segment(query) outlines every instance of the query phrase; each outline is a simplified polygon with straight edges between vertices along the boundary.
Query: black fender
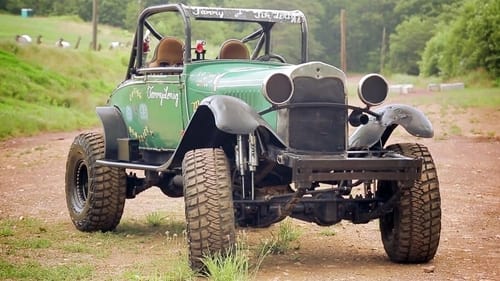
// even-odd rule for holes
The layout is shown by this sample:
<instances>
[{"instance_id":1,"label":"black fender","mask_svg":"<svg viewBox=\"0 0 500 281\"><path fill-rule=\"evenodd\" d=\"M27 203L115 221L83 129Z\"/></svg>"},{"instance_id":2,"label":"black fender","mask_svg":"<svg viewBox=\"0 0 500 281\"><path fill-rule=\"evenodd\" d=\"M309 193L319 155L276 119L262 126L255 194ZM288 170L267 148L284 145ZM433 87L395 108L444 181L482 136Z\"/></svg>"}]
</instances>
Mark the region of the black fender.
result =
<instances>
[{"instance_id":1,"label":"black fender","mask_svg":"<svg viewBox=\"0 0 500 281\"><path fill-rule=\"evenodd\" d=\"M103 126L105 141L105 159L113 160L118 158L118 143L117 139L122 138L128 138L128 131L119 109L113 106L105 106L101 107L96 107L96 112L100 119Z\"/></svg>"},{"instance_id":2,"label":"black fender","mask_svg":"<svg viewBox=\"0 0 500 281\"><path fill-rule=\"evenodd\" d=\"M284 143L274 132L266 121L252 108L246 103L240 99L231 96L219 95L214 95L206 98L201 101L189 123L176 150L171 158L164 164L160 167L159 172L177 167L181 165L185 153L191 150L199 148L219 147L226 148L226 153L233 153L232 149L235 142L235 135L247 135L259 129L268 131L272 142L278 146L284 147Z\"/></svg>"},{"instance_id":3,"label":"black fender","mask_svg":"<svg viewBox=\"0 0 500 281\"><path fill-rule=\"evenodd\" d=\"M378 118L371 116L367 124L358 127L354 133L349 138L349 149L363 149L371 147L379 142L383 147L396 127L400 125L410 134L418 137L429 138L433 137L434 133L432 125L429 119L419 110L411 106L400 104L394 104L388 105L374 111L381 116Z\"/></svg>"}]
</instances>

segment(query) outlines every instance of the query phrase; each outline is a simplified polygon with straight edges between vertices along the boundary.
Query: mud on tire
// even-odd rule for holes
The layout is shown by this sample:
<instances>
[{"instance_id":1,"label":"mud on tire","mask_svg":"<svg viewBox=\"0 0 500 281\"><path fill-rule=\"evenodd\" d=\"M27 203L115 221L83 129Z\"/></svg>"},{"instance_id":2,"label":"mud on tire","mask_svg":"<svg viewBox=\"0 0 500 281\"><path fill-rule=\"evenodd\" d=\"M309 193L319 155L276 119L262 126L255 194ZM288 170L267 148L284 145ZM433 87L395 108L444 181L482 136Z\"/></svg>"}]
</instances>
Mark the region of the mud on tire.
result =
<instances>
[{"instance_id":1,"label":"mud on tire","mask_svg":"<svg viewBox=\"0 0 500 281\"><path fill-rule=\"evenodd\" d=\"M186 153L182 165L184 184L185 212L187 223L187 232L189 247L189 259L191 267L196 270L203 269L203 264L201 260L204 256L219 252L223 253L232 249L235 242L235 233L234 210L232 199L232 190L228 162L223 150L210 148L193 150Z\"/></svg>"},{"instance_id":2,"label":"mud on tire","mask_svg":"<svg viewBox=\"0 0 500 281\"><path fill-rule=\"evenodd\" d=\"M72 143L68 156L66 164L66 168L65 189L67 206L72 220L77 229L81 231L109 231L114 229L119 224L123 211L126 198L126 175L124 169L96 165L96 160L104 158L104 140L102 135L97 133L84 133L77 136Z\"/></svg>"},{"instance_id":3,"label":"mud on tire","mask_svg":"<svg viewBox=\"0 0 500 281\"><path fill-rule=\"evenodd\" d=\"M416 263L427 262L433 258L438 248L441 226L441 214L439 184L435 165L428 149L424 145L404 143L388 146L387 149L409 157L421 157L423 161L422 174L420 180L409 182L383 181L379 183L378 193L383 196L390 196L399 190L401 196L392 211L380 217L379 223L383 244L387 254L392 261L403 263Z\"/></svg>"}]
</instances>

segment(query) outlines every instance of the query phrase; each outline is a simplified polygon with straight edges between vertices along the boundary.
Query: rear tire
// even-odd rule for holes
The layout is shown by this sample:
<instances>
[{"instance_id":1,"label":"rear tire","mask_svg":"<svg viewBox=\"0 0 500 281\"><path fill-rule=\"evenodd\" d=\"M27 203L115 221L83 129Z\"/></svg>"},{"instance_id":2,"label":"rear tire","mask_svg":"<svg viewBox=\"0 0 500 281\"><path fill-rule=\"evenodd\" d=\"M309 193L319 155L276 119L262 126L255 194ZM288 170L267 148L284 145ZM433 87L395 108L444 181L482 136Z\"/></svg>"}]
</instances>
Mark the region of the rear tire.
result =
<instances>
[{"instance_id":1,"label":"rear tire","mask_svg":"<svg viewBox=\"0 0 500 281\"><path fill-rule=\"evenodd\" d=\"M391 260L400 263L420 263L427 262L435 256L439 244L441 225L441 213L439 183L434 162L427 147L422 145L405 143L388 146L387 149L409 157L421 157L423 161L421 179L409 183L393 181L380 181L377 192L384 197L389 197L399 190L401 198L396 202L392 212L385 214L380 218L379 223L384 249Z\"/></svg>"},{"instance_id":2,"label":"rear tire","mask_svg":"<svg viewBox=\"0 0 500 281\"><path fill-rule=\"evenodd\" d=\"M68 156L66 164L65 190L67 206L73 223L78 230L87 232L96 231L110 231L116 228L120 221L123 211L126 198L126 174L124 169L96 165L96 160L104 158L104 140L102 134L92 133L84 133L77 136L72 143Z\"/></svg>"},{"instance_id":3,"label":"rear tire","mask_svg":"<svg viewBox=\"0 0 500 281\"><path fill-rule=\"evenodd\" d=\"M189 247L189 259L191 267L196 270L200 270L204 268L202 260L203 257L219 252L224 254L232 249L235 243L235 229L234 210L232 198L231 177L230 177L228 161L222 149L199 149L190 151L185 154L182 166L184 182L185 211L187 223L187 232Z\"/></svg>"}]
</instances>

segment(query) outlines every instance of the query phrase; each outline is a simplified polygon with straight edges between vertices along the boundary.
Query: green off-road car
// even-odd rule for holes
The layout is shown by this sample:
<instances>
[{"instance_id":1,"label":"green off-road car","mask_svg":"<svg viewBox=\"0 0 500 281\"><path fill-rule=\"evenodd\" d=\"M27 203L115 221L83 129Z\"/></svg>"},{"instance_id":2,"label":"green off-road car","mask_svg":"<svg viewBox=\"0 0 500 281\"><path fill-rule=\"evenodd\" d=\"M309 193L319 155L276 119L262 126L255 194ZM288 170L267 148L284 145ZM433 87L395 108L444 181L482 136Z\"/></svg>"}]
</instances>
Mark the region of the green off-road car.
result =
<instances>
[{"instance_id":1,"label":"green off-road car","mask_svg":"<svg viewBox=\"0 0 500 281\"><path fill-rule=\"evenodd\" d=\"M230 249L235 244L235 227L266 227L290 217L327 226L346 220L362 225L378 218L384 248L391 260L404 263L427 262L434 257L439 243L441 223L440 193L435 164L428 149L417 143L388 144L389 137L398 124L413 136L428 138L433 136L432 124L420 111L407 105L396 104L381 106L388 93L388 84L382 76L372 73L360 79L358 93L362 106L348 105L345 73L330 64L308 60L308 31L306 19L301 11L199 7L176 4L147 7L140 15L125 80L112 92L107 105L96 109L103 126L103 133L82 133L76 137L70 149L66 166L66 196L70 216L77 229L83 231L111 231L119 224L126 200L155 185L168 197L184 197L190 263L193 268L200 268L203 255ZM221 42L208 42L205 37L208 32L212 41L219 38ZM296 33L286 31L290 26Z\"/></svg>"}]
</instances>

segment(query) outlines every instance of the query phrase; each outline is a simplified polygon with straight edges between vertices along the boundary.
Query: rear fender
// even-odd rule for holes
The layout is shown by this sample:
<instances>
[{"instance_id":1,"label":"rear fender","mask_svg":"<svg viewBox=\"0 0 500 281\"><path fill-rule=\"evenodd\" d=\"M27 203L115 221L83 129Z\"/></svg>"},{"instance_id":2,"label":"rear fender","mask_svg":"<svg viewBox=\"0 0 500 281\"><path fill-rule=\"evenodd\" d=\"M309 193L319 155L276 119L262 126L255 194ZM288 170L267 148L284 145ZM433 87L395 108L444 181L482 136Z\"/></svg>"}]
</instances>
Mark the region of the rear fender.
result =
<instances>
[{"instance_id":1,"label":"rear fender","mask_svg":"<svg viewBox=\"0 0 500 281\"><path fill-rule=\"evenodd\" d=\"M118 143L117 139L122 138L128 138L128 131L126 126L123 120L122 115L119 109L115 107L111 106L105 106L103 107L96 107L96 112L100 119L103 126L104 131L105 143L105 159L109 160L118 158Z\"/></svg>"},{"instance_id":2,"label":"rear fender","mask_svg":"<svg viewBox=\"0 0 500 281\"><path fill-rule=\"evenodd\" d=\"M410 134L418 137L429 138L433 137L434 133L432 125L428 118L419 110L411 106L399 104L395 104L391 105L387 105L374 111L380 115L380 118L370 117L368 123L357 128L355 132L349 137L349 149L362 149L371 147L379 142L383 147L395 128L400 125Z\"/></svg>"},{"instance_id":3,"label":"rear fender","mask_svg":"<svg viewBox=\"0 0 500 281\"><path fill-rule=\"evenodd\" d=\"M215 95L203 99L197 109L190 121L187 128L184 133L179 145L174 154L165 164L161 166L160 170L172 169L181 165L185 153L191 150L199 148L220 147L231 149L234 143L235 135L247 135L256 131L258 127L266 130L270 133L272 142L278 146L284 147L282 140L275 134L267 122L253 109L247 104L238 98L222 95ZM226 151L226 153L232 153L232 151Z\"/></svg>"}]
</instances>

